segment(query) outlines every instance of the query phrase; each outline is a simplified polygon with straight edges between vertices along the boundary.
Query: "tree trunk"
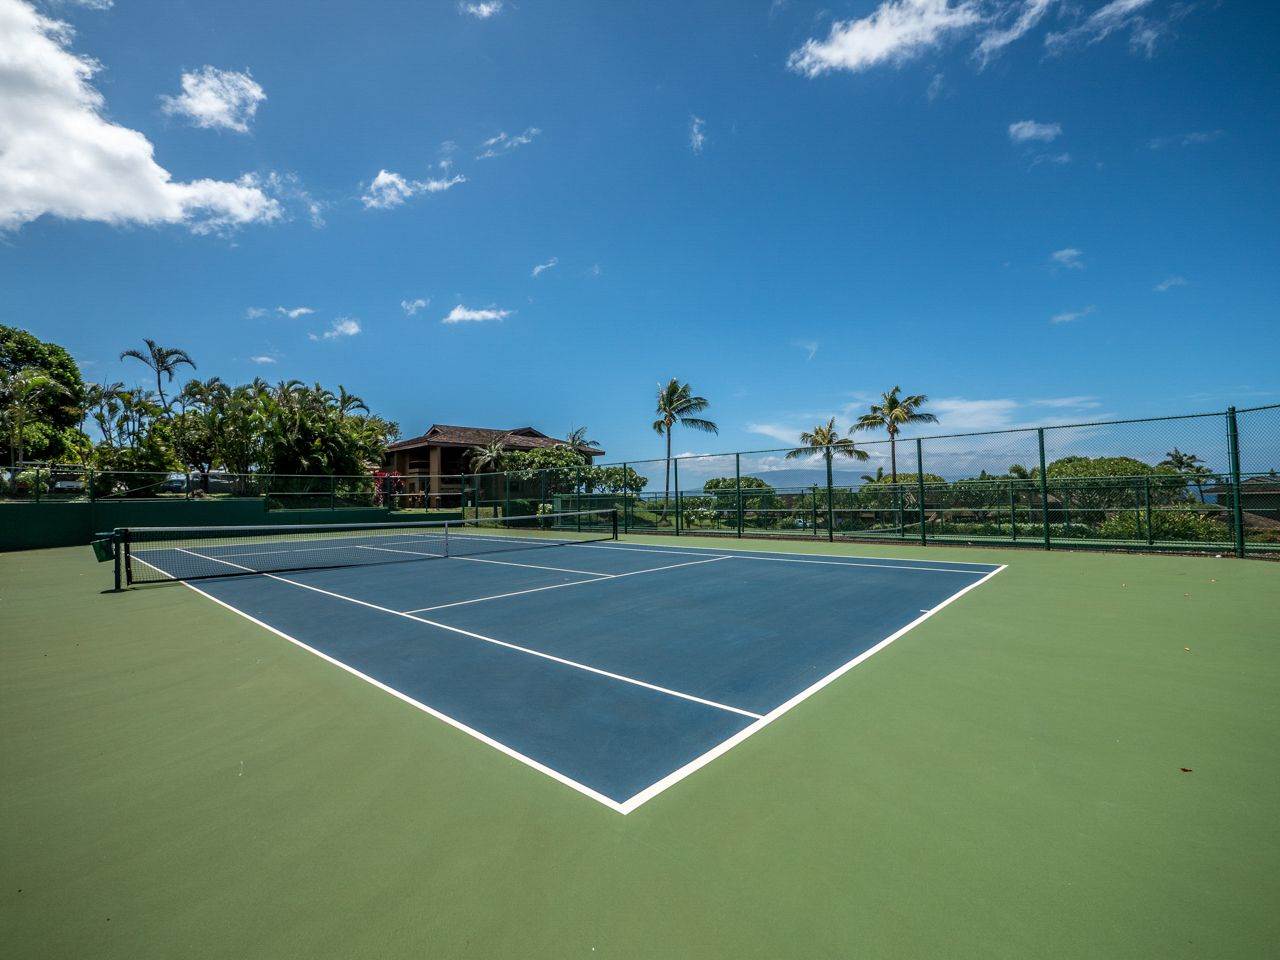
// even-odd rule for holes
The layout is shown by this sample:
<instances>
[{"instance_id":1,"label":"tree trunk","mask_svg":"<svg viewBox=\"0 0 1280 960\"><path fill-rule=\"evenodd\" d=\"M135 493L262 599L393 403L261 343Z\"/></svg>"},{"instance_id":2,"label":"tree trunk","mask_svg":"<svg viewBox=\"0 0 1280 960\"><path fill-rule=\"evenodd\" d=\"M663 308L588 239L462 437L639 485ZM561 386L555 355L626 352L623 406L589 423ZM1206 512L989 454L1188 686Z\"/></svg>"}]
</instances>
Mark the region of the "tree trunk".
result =
<instances>
[{"instance_id":1,"label":"tree trunk","mask_svg":"<svg viewBox=\"0 0 1280 960\"><path fill-rule=\"evenodd\" d=\"M891 461L892 483L897 484L896 451L896 441L894 432L890 430L891 454Z\"/></svg>"},{"instance_id":2,"label":"tree trunk","mask_svg":"<svg viewBox=\"0 0 1280 960\"><path fill-rule=\"evenodd\" d=\"M667 424L666 429L666 454L665 469L664 492L664 514L669 502L670 492L671 452L672 437L671 436L671 424Z\"/></svg>"}]
</instances>

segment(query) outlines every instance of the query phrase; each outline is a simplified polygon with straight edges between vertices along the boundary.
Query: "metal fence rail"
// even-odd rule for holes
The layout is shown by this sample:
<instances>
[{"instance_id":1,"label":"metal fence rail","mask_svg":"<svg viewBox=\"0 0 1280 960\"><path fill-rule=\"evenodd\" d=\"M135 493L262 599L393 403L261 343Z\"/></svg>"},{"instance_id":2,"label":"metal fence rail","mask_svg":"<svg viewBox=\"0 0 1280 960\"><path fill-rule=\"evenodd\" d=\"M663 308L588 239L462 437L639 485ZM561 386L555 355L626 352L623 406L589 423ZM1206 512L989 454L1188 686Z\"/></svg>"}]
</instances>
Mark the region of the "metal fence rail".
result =
<instances>
[{"instance_id":1,"label":"metal fence rail","mask_svg":"<svg viewBox=\"0 0 1280 960\"><path fill-rule=\"evenodd\" d=\"M34 465L0 470L0 500L265 497L268 509L384 508L394 512L498 517L594 509L617 509L623 533L1035 546L1045 549L1079 548L1230 553L1240 556L1280 553L1280 405L1188 415L865 441L856 437L860 459L841 448L777 449L570 467L449 476L344 477L178 473L136 474L60 465Z\"/></svg>"}]
</instances>

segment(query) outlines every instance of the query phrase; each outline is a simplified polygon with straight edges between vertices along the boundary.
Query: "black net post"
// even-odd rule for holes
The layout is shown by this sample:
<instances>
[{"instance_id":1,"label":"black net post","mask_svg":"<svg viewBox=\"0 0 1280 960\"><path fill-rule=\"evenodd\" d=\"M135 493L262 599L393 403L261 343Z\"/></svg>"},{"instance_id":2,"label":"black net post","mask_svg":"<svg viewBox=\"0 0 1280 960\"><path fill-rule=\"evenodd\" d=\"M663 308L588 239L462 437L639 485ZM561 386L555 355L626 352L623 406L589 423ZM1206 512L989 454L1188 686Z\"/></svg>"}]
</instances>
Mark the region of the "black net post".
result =
<instances>
[{"instance_id":1,"label":"black net post","mask_svg":"<svg viewBox=\"0 0 1280 960\"><path fill-rule=\"evenodd\" d=\"M113 550L114 582L114 589L118 592L122 590L124 586L123 563L123 545L117 531L114 531L111 537L111 542Z\"/></svg>"}]
</instances>

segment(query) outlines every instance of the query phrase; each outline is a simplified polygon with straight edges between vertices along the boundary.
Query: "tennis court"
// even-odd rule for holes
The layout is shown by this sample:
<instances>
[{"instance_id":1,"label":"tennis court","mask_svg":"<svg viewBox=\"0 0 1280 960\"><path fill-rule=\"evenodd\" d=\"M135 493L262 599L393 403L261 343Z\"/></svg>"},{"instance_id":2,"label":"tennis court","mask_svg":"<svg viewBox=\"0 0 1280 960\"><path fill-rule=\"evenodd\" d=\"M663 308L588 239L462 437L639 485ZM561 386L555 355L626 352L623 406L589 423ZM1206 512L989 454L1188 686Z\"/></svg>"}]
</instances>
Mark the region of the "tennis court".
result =
<instances>
[{"instance_id":1,"label":"tennis court","mask_svg":"<svg viewBox=\"0 0 1280 960\"><path fill-rule=\"evenodd\" d=\"M504 521L335 527L131 531L125 561L134 584L181 578L202 595L624 815L663 792L778 718L895 639L1004 569L998 565L958 561L829 556L617 543L611 510ZM809 608L815 595L831 599L819 615Z\"/></svg>"}]
</instances>

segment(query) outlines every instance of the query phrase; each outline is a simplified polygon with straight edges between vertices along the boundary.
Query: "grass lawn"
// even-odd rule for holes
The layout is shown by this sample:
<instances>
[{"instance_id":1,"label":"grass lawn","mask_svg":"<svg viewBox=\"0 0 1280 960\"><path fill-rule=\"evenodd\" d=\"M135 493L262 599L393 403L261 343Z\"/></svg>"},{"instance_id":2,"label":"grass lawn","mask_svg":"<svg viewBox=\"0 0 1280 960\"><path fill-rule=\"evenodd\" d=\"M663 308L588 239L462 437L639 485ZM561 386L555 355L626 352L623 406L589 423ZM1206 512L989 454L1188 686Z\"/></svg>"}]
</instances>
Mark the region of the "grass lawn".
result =
<instances>
[{"instance_id":1,"label":"grass lawn","mask_svg":"<svg viewBox=\"0 0 1280 960\"><path fill-rule=\"evenodd\" d=\"M103 594L111 578L86 547L0 554L0 943L10 958L676 958L1057 958L1253 958L1275 953L1280 932L1280 564L1229 559L767 541L759 549L1009 563L1009 568L696 774L624 818L177 585Z\"/></svg>"}]
</instances>

